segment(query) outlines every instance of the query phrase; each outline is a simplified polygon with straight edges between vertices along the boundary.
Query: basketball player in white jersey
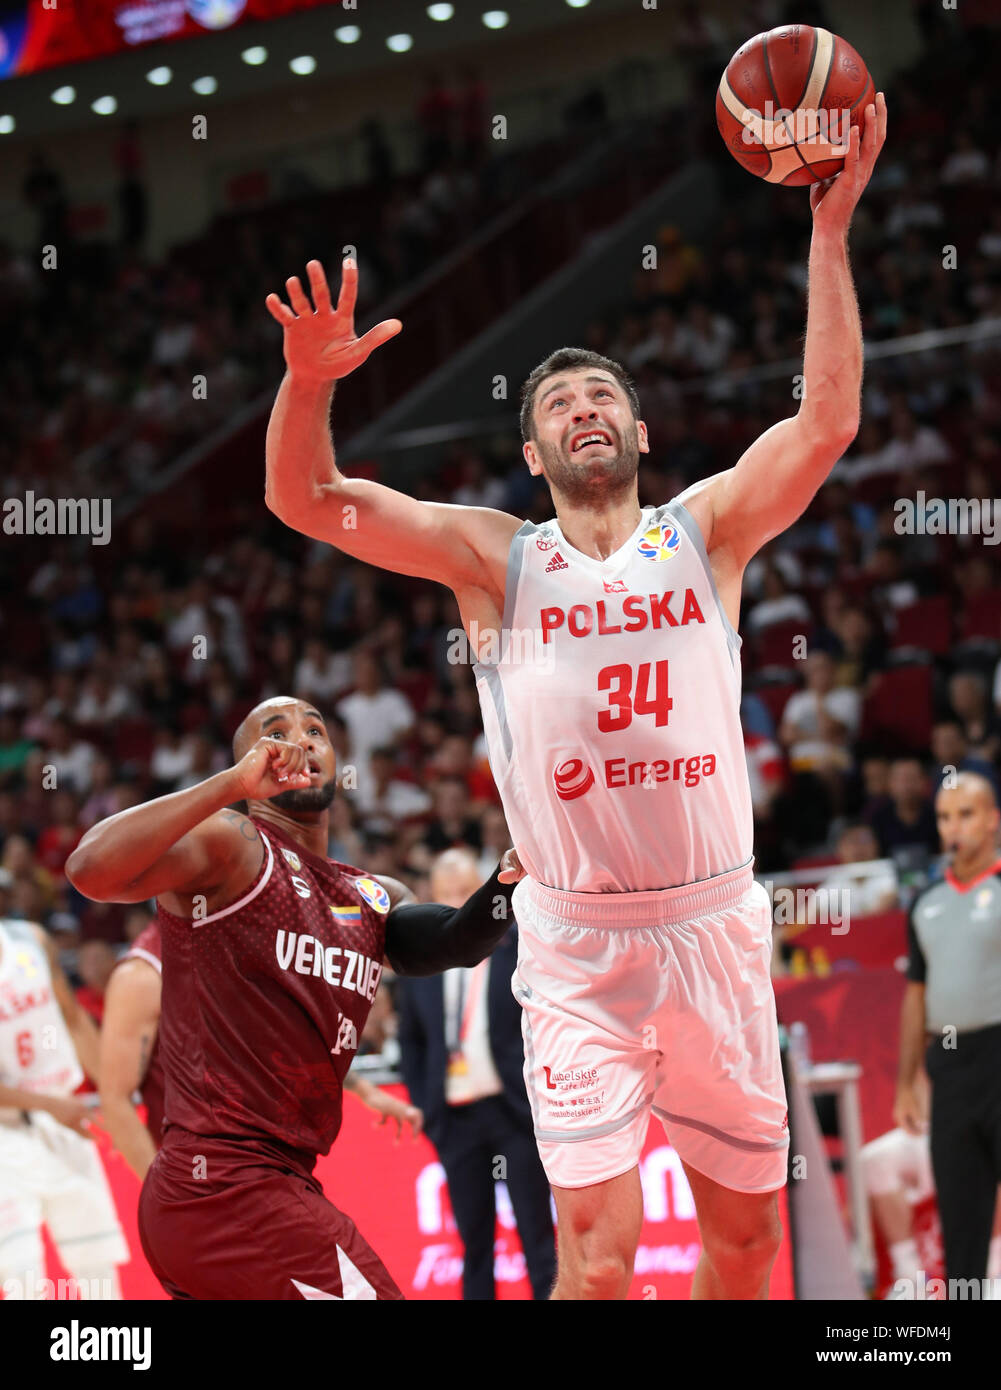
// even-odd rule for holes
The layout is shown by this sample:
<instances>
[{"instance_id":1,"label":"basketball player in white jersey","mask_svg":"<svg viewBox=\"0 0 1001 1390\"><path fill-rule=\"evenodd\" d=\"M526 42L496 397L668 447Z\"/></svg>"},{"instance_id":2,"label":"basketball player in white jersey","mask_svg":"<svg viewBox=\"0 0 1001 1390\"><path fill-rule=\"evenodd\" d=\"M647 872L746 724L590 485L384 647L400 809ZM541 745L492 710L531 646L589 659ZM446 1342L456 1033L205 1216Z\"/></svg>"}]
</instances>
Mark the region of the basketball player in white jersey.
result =
<instances>
[{"instance_id":1,"label":"basketball player in white jersey","mask_svg":"<svg viewBox=\"0 0 1001 1390\"><path fill-rule=\"evenodd\" d=\"M5 1299L44 1299L48 1290L41 1228L44 1221L62 1260L81 1298L121 1298L116 1265L128 1261L129 1253L98 1151L88 1134L90 1106L72 1095L86 1075L98 1080L98 1034L94 1022L78 1002L58 963L54 947L41 926L0 918L0 1287Z\"/></svg>"},{"instance_id":2,"label":"basketball player in white jersey","mask_svg":"<svg viewBox=\"0 0 1001 1390\"><path fill-rule=\"evenodd\" d=\"M851 137L843 173L810 191L813 218L802 404L795 416L773 425L730 469L696 484L670 503L640 509L637 459L650 450L634 387L621 366L593 353L564 348L534 370L522 393L523 453L531 473L549 482L557 517L541 528L492 509L427 503L337 471L329 426L333 385L403 327L389 319L357 338L353 322L358 268L348 258L336 307L318 262L308 264L312 303L295 276L287 281L289 303L269 295L267 307L283 328L287 373L273 408L267 439L267 505L287 524L373 565L446 583L454 591L472 648L491 764L525 877L514 894L522 941L513 987L523 1007L527 1083L541 1156L555 1191L559 1220L559 1270L554 1299L626 1298L643 1215L638 1160L652 1109L685 1165L698 1211L704 1250L692 1285L694 1298L764 1298L780 1238L776 1193L785 1181L788 1136L769 964L771 916L765 893L752 879L752 811L741 734L738 618L742 573L752 555L801 515L858 430L862 365L861 329L846 247L849 222L885 138L886 106L881 93Z\"/></svg>"}]
</instances>

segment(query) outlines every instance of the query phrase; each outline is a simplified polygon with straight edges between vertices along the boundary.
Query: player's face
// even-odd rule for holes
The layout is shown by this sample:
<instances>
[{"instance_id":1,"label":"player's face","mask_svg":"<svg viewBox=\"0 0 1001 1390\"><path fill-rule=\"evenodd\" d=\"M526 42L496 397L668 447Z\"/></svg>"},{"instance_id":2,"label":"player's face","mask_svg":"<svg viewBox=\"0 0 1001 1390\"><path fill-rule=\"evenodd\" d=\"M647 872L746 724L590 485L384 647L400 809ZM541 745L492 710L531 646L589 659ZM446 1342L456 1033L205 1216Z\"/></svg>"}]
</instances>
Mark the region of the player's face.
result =
<instances>
[{"instance_id":1,"label":"player's face","mask_svg":"<svg viewBox=\"0 0 1001 1390\"><path fill-rule=\"evenodd\" d=\"M649 452L645 423L635 419L625 390L609 373L589 368L560 373L542 381L537 391L534 410L534 438L526 442L523 452L533 475L543 476L553 489L570 502L594 502L619 496L633 486L637 474L639 454Z\"/></svg>"},{"instance_id":2,"label":"player's face","mask_svg":"<svg viewBox=\"0 0 1001 1390\"><path fill-rule=\"evenodd\" d=\"M328 737L324 722L317 712L307 703L298 701L262 716L260 734L280 741L290 741L302 747L307 753L311 787L284 792L270 799L271 803L293 813L319 812L327 809L333 800L336 789L336 755Z\"/></svg>"},{"instance_id":3,"label":"player's face","mask_svg":"<svg viewBox=\"0 0 1001 1390\"><path fill-rule=\"evenodd\" d=\"M938 828L944 851L965 859L976 859L996 842L1000 814L986 794L978 790L956 787L940 790L935 805Z\"/></svg>"}]
</instances>

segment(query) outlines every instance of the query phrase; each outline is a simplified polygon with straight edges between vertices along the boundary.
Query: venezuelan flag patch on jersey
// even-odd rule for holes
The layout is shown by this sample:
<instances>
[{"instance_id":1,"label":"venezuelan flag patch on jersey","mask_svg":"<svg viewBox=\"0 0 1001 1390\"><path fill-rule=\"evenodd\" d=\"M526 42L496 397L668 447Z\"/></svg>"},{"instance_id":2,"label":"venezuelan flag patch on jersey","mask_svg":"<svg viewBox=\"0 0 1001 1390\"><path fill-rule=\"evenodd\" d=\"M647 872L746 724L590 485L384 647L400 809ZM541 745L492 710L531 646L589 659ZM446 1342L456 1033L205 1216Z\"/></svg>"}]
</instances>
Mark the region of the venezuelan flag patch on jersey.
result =
<instances>
[{"instance_id":1,"label":"venezuelan flag patch on jersey","mask_svg":"<svg viewBox=\"0 0 1001 1390\"><path fill-rule=\"evenodd\" d=\"M390 899L388 893L382 885L370 877L361 877L354 880L355 886L367 904L377 912L384 914L388 913L390 909Z\"/></svg>"},{"instance_id":2,"label":"venezuelan flag patch on jersey","mask_svg":"<svg viewBox=\"0 0 1001 1390\"><path fill-rule=\"evenodd\" d=\"M665 521L648 529L640 539L637 545L638 553L645 558L658 562L668 559L675 555L680 547L680 535L675 526L669 521Z\"/></svg>"},{"instance_id":3,"label":"venezuelan flag patch on jersey","mask_svg":"<svg viewBox=\"0 0 1001 1390\"><path fill-rule=\"evenodd\" d=\"M338 905L328 904L332 916L342 925L352 926L361 924L362 912L360 905Z\"/></svg>"}]
</instances>

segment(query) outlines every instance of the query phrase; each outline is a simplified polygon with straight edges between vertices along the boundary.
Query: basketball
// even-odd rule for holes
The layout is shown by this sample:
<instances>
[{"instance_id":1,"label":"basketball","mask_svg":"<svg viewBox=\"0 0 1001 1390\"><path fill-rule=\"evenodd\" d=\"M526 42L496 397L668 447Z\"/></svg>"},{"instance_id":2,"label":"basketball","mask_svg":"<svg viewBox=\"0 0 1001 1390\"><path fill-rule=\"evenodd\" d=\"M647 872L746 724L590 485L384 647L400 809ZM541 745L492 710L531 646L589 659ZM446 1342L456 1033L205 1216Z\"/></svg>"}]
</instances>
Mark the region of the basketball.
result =
<instances>
[{"instance_id":1,"label":"basketball","mask_svg":"<svg viewBox=\"0 0 1001 1390\"><path fill-rule=\"evenodd\" d=\"M874 100L875 90L864 60L848 42L823 28L789 24L754 36L738 49L724 70L716 96L717 125L730 153L749 172L769 182L791 185L811 184L832 177L842 169L851 125L862 125L866 105Z\"/></svg>"}]
</instances>

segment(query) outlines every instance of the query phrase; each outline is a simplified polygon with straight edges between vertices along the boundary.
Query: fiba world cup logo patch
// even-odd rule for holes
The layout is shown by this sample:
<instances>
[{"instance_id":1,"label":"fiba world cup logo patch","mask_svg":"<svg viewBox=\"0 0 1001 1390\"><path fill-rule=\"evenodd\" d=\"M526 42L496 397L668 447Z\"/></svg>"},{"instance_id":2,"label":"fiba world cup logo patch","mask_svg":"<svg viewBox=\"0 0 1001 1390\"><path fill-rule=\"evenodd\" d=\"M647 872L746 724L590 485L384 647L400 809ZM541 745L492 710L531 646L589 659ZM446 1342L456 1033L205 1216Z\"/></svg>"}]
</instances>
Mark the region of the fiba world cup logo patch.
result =
<instances>
[{"instance_id":1,"label":"fiba world cup logo patch","mask_svg":"<svg viewBox=\"0 0 1001 1390\"><path fill-rule=\"evenodd\" d=\"M202 27L212 30L219 30L229 27L239 19L246 7L247 0L187 0L186 8L192 19Z\"/></svg>"},{"instance_id":2,"label":"fiba world cup logo patch","mask_svg":"<svg viewBox=\"0 0 1001 1390\"><path fill-rule=\"evenodd\" d=\"M657 562L667 560L676 554L680 546L680 534L671 522L665 521L648 529L640 539L637 545L638 553L646 559Z\"/></svg>"},{"instance_id":3,"label":"fiba world cup logo patch","mask_svg":"<svg viewBox=\"0 0 1001 1390\"><path fill-rule=\"evenodd\" d=\"M382 885L370 877L361 877L354 880L355 886L366 903L375 911L382 914L388 913L390 908L390 899L388 893Z\"/></svg>"}]
</instances>

